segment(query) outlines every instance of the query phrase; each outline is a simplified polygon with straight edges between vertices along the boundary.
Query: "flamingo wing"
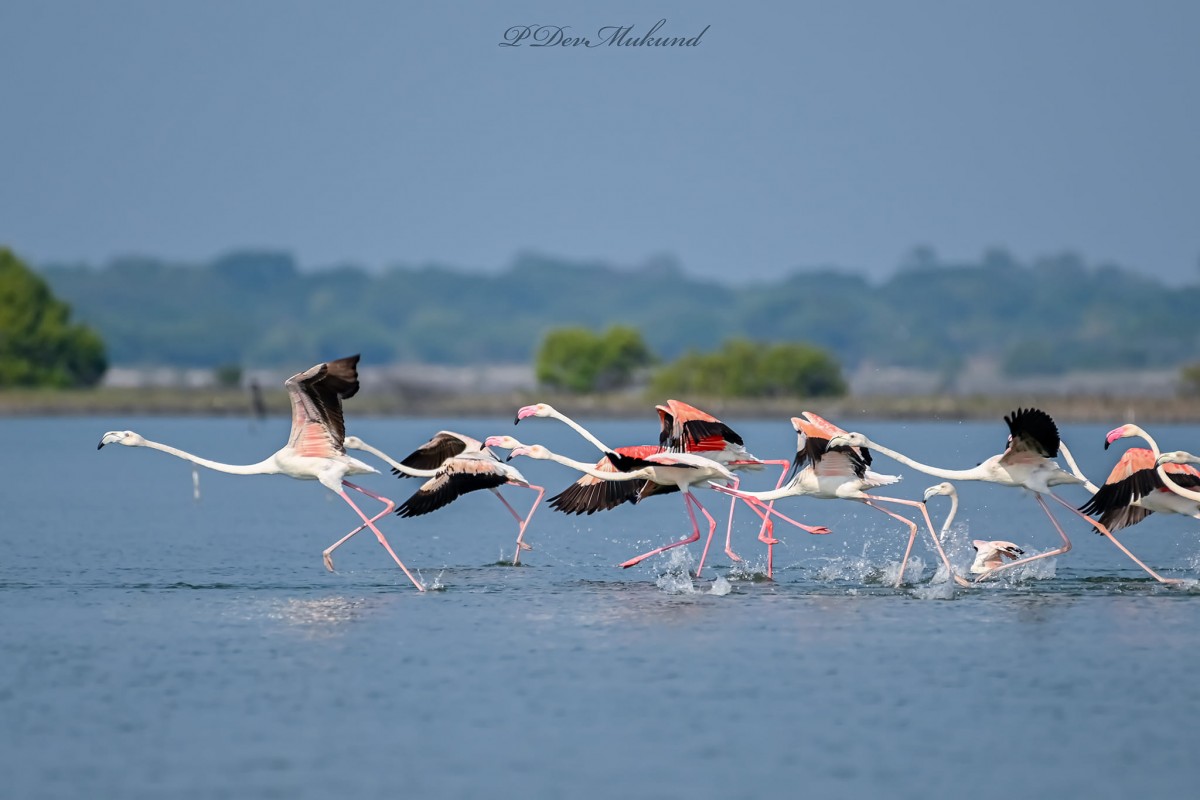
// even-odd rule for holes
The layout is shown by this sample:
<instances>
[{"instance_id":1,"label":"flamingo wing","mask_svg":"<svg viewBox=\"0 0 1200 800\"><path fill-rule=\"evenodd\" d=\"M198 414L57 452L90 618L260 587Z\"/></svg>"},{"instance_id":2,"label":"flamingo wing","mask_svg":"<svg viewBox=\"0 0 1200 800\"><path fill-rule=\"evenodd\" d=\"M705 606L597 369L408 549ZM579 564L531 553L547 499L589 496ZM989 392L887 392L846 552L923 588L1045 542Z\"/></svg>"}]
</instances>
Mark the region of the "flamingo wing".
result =
<instances>
[{"instance_id":1,"label":"flamingo wing","mask_svg":"<svg viewBox=\"0 0 1200 800\"><path fill-rule=\"evenodd\" d=\"M450 431L440 431L427 442L419 447L399 462L410 469L427 470L439 468L449 459L462 455L464 452L483 451L482 443L472 438ZM405 475L394 467L391 472L396 475Z\"/></svg>"},{"instance_id":2,"label":"flamingo wing","mask_svg":"<svg viewBox=\"0 0 1200 800\"><path fill-rule=\"evenodd\" d=\"M1023 455L1030 454L1047 458L1055 458L1058 454L1060 439L1056 424L1048 414L1038 409L1019 409L1004 418L1010 432L1005 453L1002 460L1011 461Z\"/></svg>"},{"instance_id":3,"label":"flamingo wing","mask_svg":"<svg viewBox=\"0 0 1200 800\"><path fill-rule=\"evenodd\" d=\"M791 475L795 475L806 465L811 463L817 474L864 478L871 461L871 455L867 448L844 446L829 448L828 443L834 435L846 433L842 429L813 413L805 410L802 417L792 417L792 424L798 435L798 448L792 467Z\"/></svg>"},{"instance_id":4,"label":"flamingo wing","mask_svg":"<svg viewBox=\"0 0 1200 800\"><path fill-rule=\"evenodd\" d=\"M397 509L396 513L402 517L411 517L426 514L446 506L464 494L477 490L494 488L508 483L509 479L501 464L485 458L460 457L449 460L436 475L425 483Z\"/></svg>"},{"instance_id":5,"label":"flamingo wing","mask_svg":"<svg viewBox=\"0 0 1200 800\"><path fill-rule=\"evenodd\" d=\"M341 402L357 393L359 386L356 366L361 356L355 355L317 365L288 379L285 383L292 405L292 427L288 444L298 455L316 457L333 457L344 453L343 445L345 430Z\"/></svg>"},{"instance_id":6,"label":"flamingo wing","mask_svg":"<svg viewBox=\"0 0 1200 800\"><path fill-rule=\"evenodd\" d=\"M1110 473L1105 483L1079 510L1087 515L1099 515L1099 521L1111 530L1117 530L1139 523L1154 512L1132 504L1157 490L1166 488L1155 470L1155 456L1151 450L1144 448L1131 448L1126 451Z\"/></svg>"},{"instance_id":7,"label":"flamingo wing","mask_svg":"<svg viewBox=\"0 0 1200 800\"><path fill-rule=\"evenodd\" d=\"M742 437L720 420L686 403L669 398L666 405L657 405L661 425L660 444L669 450L688 452L723 451L732 445L745 445Z\"/></svg>"},{"instance_id":8,"label":"flamingo wing","mask_svg":"<svg viewBox=\"0 0 1200 800\"><path fill-rule=\"evenodd\" d=\"M622 481L608 481L589 475L584 475L563 491L548 500L550 507L561 512L571 514L590 514L600 511L610 510L626 502L638 503L643 487L658 486L646 480ZM618 447L616 453L642 458L661 451L659 447L651 445ZM618 471L606 456L595 464L595 470L614 473ZM660 487L668 491L675 487Z\"/></svg>"}]
</instances>

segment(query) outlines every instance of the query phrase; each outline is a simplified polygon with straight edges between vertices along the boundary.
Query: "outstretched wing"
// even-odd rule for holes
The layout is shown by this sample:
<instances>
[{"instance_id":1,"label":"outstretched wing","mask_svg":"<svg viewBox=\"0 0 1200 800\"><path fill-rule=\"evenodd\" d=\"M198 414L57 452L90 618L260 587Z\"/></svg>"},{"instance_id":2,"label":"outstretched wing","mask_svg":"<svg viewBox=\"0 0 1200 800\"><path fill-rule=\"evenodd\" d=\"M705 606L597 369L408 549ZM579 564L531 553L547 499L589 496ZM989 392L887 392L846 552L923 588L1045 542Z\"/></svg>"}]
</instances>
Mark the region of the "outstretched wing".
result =
<instances>
[{"instance_id":1,"label":"outstretched wing","mask_svg":"<svg viewBox=\"0 0 1200 800\"><path fill-rule=\"evenodd\" d=\"M1134 447L1127 450L1112 470L1105 483L1079 510L1087 515L1098 516L1098 521L1113 532L1138 523L1154 512L1132 504L1156 491L1165 490L1165 485L1155 469L1155 456L1150 449ZM1200 486L1200 472L1183 465L1167 465L1173 481L1189 488ZM1169 467L1186 467L1180 470L1173 470Z\"/></svg>"},{"instance_id":2,"label":"outstretched wing","mask_svg":"<svg viewBox=\"0 0 1200 800\"><path fill-rule=\"evenodd\" d=\"M1004 418L1010 433L1003 458L1029 453L1046 458L1055 458L1058 454L1060 439L1056 424L1046 412L1033 408L1019 409Z\"/></svg>"},{"instance_id":3,"label":"outstretched wing","mask_svg":"<svg viewBox=\"0 0 1200 800\"><path fill-rule=\"evenodd\" d=\"M448 460L469 451L483 451L482 442L451 431L440 431L427 442L419 447L400 462L403 466L419 470L429 470L439 468ZM407 476L399 470L393 468L392 473L396 475Z\"/></svg>"},{"instance_id":4,"label":"outstretched wing","mask_svg":"<svg viewBox=\"0 0 1200 800\"><path fill-rule=\"evenodd\" d=\"M793 476L810 463L819 473L827 475L854 476L864 478L872 459L868 448L844 446L829 448L829 442L832 437L847 432L810 411L803 411L801 417L792 418L792 424L798 435L798 445L791 471Z\"/></svg>"},{"instance_id":5,"label":"outstretched wing","mask_svg":"<svg viewBox=\"0 0 1200 800\"><path fill-rule=\"evenodd\" d=\"M288 379L285 383L292 405L292 427L288 445L299 455L315 457L330 457L344 453L343 443L345 432L341 401L356 394L359 388L357 366L360 356L355 355L317 365Z\"/></svg>"},{"instance_id":6,"label":"outstretched wing","mask_svg":"<svg viewBox=\"0 0 1200 800\"><path fill-rule=\"evenodd\" d=\"M495 488L508 482L503 465L490 459L475 457L453 458L432 478L425 483L397 509L396 513L402 517L411 517L429 513L449 504L463 495L477 490Z\"/></svg>"},{"instance_id":7,"label":"outstretched wing","mask_svg":"<svg viewBox=\"0 0 1200 800\"><path fill-rule=\"evenodd\" d=\"M720 420L686 403L669 398L666 404L656 406L661 421L660 445L669 450L679 452L701 452L725 450L730 444L744 445L742 437Z\"/></svg>"}]
</instances>

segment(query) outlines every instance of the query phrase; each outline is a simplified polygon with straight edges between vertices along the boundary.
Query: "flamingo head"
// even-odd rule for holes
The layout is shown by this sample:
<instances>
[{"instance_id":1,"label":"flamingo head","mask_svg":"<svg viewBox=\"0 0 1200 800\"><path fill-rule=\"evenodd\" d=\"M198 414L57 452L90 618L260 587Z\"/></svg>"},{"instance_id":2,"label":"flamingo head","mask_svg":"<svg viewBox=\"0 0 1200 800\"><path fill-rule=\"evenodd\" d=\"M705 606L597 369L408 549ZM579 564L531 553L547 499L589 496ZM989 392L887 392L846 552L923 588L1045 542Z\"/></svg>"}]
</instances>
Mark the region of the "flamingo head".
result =
<instances>
[{"instance_id":1,"label":"flamingo head","mask_svg":"<svg viewBox=\"0 0 1200 800\"><path fill-rule=\"evenodd\" d=\"M343 448L348 450L352 449L359 450L365 449L363 440L356 436L348 435L343 439Z\"/></svg>"},{"instance_id":2,"label":"flamingo head","mask_svg":"<svg viewBox=\"0 0 1200 800\"><path fill-rule=\"evenodd\" d=\"M868 440L863 434L856 432L851 432L834 435L830 438L826 449L831 449L835 447L851 447L864 448L870 446Z\"/></svg>"},{"instance_id":3,"label":"flamingo head","mask_svg":"<svg viewBox=\"0 0 1200 800\"><path fill-rule=\"evenodd\" d=\"M500 436L489 436L484 443L485 448L497 447L509 450L513 450L524 446L521 442L510 436L504 435ZM512 457L510 453L509 461Z\"/></svg>"},{"instance_id":4,"label":"flamingo head","mask_svg":"<svg viewBox=\"0 0 1200 800\"><path fill-rule=\"evenodd\" d=\"M521 408L517 412L514 424L518 423L523 419L533 416L540 417L547 417L554 416L557 412L550 404L540 403L531 405L528 405Z\"/></svg>"},{"instance_id":5,"label":"flamingo head","mask_svg":"<svg viewBox=\"0 0 1200 800\"><path fill-rule=\"evenodd\" d=\"M936 496L956 496L956 490L952 483L947 482L943 482L925 489L923 502L928 502L928 500Z\"/></svg>"},{"instance_id":6,"label":"flamingo head","mask_svg":"<svg viewBox=\"0 0 1200 800\"><path fill-rule=\"evenodd\" d=\"M109 431L104 434L97 447L98 450L108 444L121 444L127 446L139 446L144 445L145 441L142 436L132 431L127 430L125 431Z\"/></svg>"},{"instance_id":7,"label":"flamingo head","mask_svg":"<svg viewBox=\"0 0 1200 800\"><path fill-rule=\"evenodd\" d=\"M1106 433L1104 448L1107 449L1114 442L1122 438L1126 438L1144 436L1144 432L1138 426L1131 424L1125 424Z\"/></svg>"},{"instance_id":8,"label":"flamingo head","mask_svg":"<svg viewBox=\"0 0 1200 800\"><path fill-rule=\"evenodd\" d=\"M509 455L509 460L515 457L524 456L536 459L547 459L551 458L550 451L541 445L523 445L518 443L518 446L511 451Z\"/></svg>"},{"instance_id":9,"label":"flamingo head","mask_svg":"<svg viewBox=\"0 0 1200 800\"><path fill-rule=\"evenodd\" d=\"M1200 464L1200 456L1195 455L1185 451L1180 450L1162 453L1156 460L1156 466L1168 464Z\"/></svg>"}]
</instances>

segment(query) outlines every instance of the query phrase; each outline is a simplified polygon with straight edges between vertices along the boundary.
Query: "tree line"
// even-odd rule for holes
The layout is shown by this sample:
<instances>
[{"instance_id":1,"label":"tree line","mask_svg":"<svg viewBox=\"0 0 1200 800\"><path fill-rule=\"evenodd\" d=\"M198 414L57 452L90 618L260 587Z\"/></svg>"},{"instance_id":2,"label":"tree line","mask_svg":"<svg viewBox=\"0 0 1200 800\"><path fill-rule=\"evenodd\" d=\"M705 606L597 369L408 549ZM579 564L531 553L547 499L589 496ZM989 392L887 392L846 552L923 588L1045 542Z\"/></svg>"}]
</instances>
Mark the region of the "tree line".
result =
<instances>
[{"instance_id":1,"label":"tree line","mask_svg":"<svg viewBox=\"0 0 1200 800\"><path fill-rule=\"evenodd\" d=\"M728 341L742 339L763 345L806 343L828 352L849 369L863 363L931 368L950 373L978 355L998 360L1010 375L1053 374L1062 370L1176 366L1194 360L1200 344L1200 327L1172 323L1191 319L1200 297L1200 286L1174 287L1114 265L1090 264L1071 254L1023 262L997 249L969 262L948 262L924 250L880 282L840 269L799 269L780 280L727 285L690 276L665 259L634 270L525 253L497 272L470 272L441 265L397 266L374 273L352 266L303 271L286 252L238 252L198 265L144 258L116 260L102 266L49 264L38 267L41 275L83 322L101 334L113 363L210 367L229 363L252 367L312 363L354 350L375 363L416 362L452 364L532 362L549 331L573 327L599 331L616 324L637 330L650 350L665 361L720 350Z\"/></svg>"}]
</instances>

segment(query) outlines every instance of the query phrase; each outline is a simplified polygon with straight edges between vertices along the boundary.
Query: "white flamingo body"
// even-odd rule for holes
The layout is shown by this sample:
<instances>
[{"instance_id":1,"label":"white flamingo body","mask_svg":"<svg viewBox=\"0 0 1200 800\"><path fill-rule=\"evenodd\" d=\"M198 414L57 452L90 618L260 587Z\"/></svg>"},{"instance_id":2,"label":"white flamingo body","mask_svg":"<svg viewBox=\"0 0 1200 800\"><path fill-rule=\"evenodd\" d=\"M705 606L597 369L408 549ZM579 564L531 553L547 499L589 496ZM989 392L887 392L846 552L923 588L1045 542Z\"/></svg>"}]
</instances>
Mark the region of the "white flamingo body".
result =
<instances>
[{"instance_id":1,"label":"white flamingo body","mask_svg":"<svg viewBox=\"0 0 1200 800\"><path fill-rule=\"evenodd\" d=\"M346 454L343 443L345 435L341 401L353 396L358 390L357 364L358 355L316 365L284 382L292 404L292 428L287 444L263 461L247 465L232 465L203 458L171 446L149 440L131 431L109 431L102 438L97 449L109 444L145 447L158 450L212 470L237 475L264 475L279 474L301 480L316 480L346 501L363 521L363 526L371 528L382 545L418 589L424 591L424 586L408 571L374 523L396 507L392 501L345 480L346 476L379 473L375 468ZM345 492L346 487L385 503L385 510L369 519Z\"/></svg>"},{"instance_id":2,"label":"white flamingo body","mask_svg":"<svg viewBox=\"0 0 1200 800\"><path fill-rule=\"evenodd\" d=\"M1072 546L1070 540L1050 511L1042 496L1048 496L1095 528L1156 580L1165 583L1178 583L1176 579L1164 578L1142 562L1118 541L1104 525L1082 513L1053 493L1052 487L1060 485L1090 485L1086 479L1063 470L1051 459L1061 448L1057 427L1048 414L1037 409L1019 409L1004 419L1010 430L1006 451L991 457L974 468L965 470L949 470L926 465L870 440L859 432L841 435L831 440L830 444L872 448L904 464L930 475L948 480L974 480L1030 490L1064 542L1062 547L999 566L981 575L976 581L1023 563L1068 552Z\"/></svg>"},{"instance_id":3,"label":"white flamingo body","mask_svg":"<svg viewBox=\"0 0 1200 800\"><path fill-rule=\"evenodd\" d=\"M524 540L526 529L544 494L544 487L532 485L516 468L503 462L479 440L451 431L439 431L434 437L400 462L355 436L345 437L346 448L369 452L387 463L396 475L429 479L396 510L400 516L408 517L426 514L448 505L464 494L481 489L489 489L518 522L517 546L512 561L513 566L519 564L521 551L533 549ZM499 485L511 485L536 491L536 496L527 514L523 517L498 490ZM333 551L361 529L361 527L337 542L325 551L326 565L331 567L330 556Z\"/></svg>"}]
</instances>

